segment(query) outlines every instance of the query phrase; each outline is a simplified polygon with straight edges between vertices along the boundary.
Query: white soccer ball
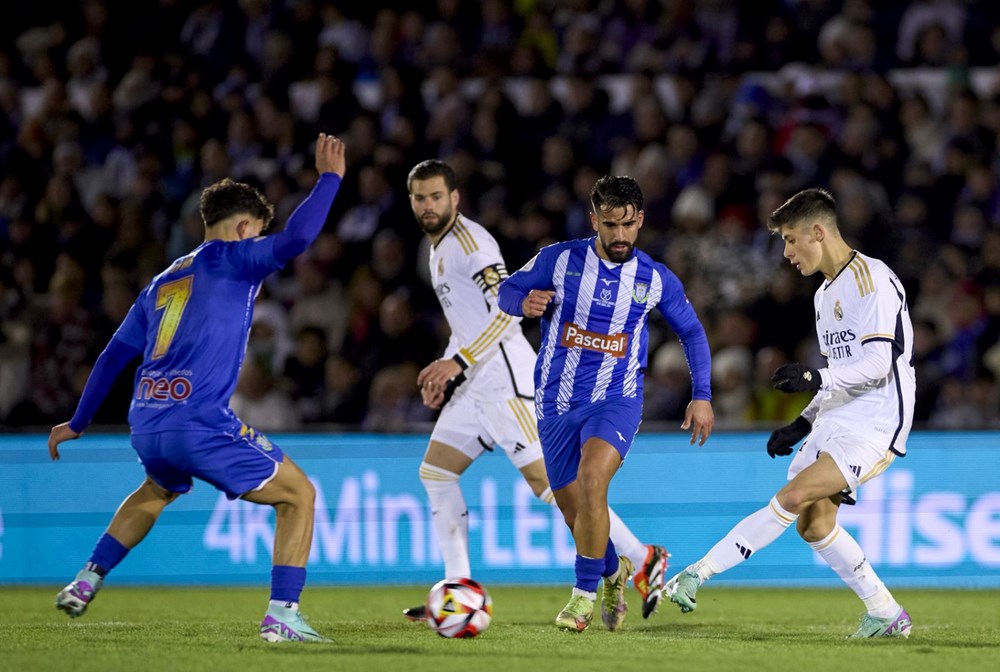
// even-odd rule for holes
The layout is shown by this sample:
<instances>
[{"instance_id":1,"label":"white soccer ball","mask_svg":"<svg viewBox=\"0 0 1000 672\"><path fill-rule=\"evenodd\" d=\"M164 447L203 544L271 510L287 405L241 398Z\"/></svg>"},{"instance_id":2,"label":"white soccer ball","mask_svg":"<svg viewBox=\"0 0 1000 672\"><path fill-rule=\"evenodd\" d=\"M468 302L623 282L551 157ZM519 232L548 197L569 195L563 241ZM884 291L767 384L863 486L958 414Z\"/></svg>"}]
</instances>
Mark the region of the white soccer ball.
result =
<instances>
[{"instance_id":1,"label":"white soccer ball","mask_svg":"<svg viewBox=\"0 0 1000 672\"><path fill-rule=\"evenodd\" d=\"M484 587L474 580L466 578L443 580L434 585L429 592L426 603L428 626L440 636L448 638L469 638L477 636L487 629L491 621L493 609L492 600Z\"/></svg>"}]
</instances>

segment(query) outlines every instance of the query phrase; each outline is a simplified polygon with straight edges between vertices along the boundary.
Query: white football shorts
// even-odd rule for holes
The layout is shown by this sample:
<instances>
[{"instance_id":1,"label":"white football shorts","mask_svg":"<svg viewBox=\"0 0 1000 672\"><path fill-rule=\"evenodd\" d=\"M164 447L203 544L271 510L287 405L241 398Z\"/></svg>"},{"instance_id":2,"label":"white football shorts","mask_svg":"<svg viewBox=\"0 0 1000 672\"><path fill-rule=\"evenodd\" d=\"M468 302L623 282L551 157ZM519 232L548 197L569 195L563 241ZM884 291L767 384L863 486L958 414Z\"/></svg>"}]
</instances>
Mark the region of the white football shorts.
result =
<instances>
[{"instance_id":1,"label":"white football shorts","mask_svg":"<svg viewBox=\"0 0 1000 672\"><path fill-rule=\"evenodd\" d=\"M862 484L879 475L891 465L896 455L890 450L878 444L885 442L883 437L877 442L874 437L869 437L858 431L833 422L820 420L813 428L789 465L788 476L789 481L819 458L820 453L827 453L835 462L848 483L848 492L854 492Z\"/></svg>"},{"instance_id":2,"label":"white football shorts","mask_svg":"<svg viewBox=\"0 0 1000 672\"><path fill-rule=\"evenodd\" d=\"M498 401L479 401L460 389L442 410L431 434L431 441L436 441L459 450L473 460L487 450L492 450L495 444L500 445L516 468L520 469L537 460L542 459L541 448L532 401L517 397Z\"/></svg>"}]
</instances>

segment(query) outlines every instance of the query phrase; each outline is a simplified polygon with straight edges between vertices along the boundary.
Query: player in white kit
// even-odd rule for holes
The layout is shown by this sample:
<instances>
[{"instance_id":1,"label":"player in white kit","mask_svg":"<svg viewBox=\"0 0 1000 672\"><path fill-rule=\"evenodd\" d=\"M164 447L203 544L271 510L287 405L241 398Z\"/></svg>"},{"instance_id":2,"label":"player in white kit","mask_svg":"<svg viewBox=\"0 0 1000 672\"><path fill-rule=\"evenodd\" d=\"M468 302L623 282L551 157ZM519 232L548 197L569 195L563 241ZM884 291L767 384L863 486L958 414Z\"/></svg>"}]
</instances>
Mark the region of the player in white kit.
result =
<instances>
[{"instance_id":1,"label":"player in white kit","mask_svg":"<svg viewBox=\"0 0 1000 672\"><path fill-rule=\"evenodd\" d=\"M827 279L814 296L817 337L828 366L817 370L797 363L780 367L771 379L777 389L787 392L816 391L816 395L797 420L773 432L767 444L768 455L789 455L800 440L806 438L790 464L787 484L761 509L741 521L700 560L669 581L665 590L684 613L696 609L696 590L705 580L735 566L770 543L794 523L799 534L864 602L867 611L853 637L909 636L912 621L875 573L857 542L836 522L840 503L853 503L851 495L860 485L882 473L896 457L905 455L915 399L915 376L912 361L912 327L902 283L884 263L851 249L838 230L834 198L824 189L807 189L792 197L772 214L767 227L783 237L785 256L805 277L821 271Z\"/></svg>"},{"instance_id":2,"label":"player in white kit","mask_svg":"<svg viewBox=\"0 0 1000 672\"><path fill-rule=\"evenodd\" d=\"M453 169L443 161L427 160L412 168L407 180L411 206L417 221L431 242L430 269L433 286L452 332L444 356L421 370L417 381L425 404L433 408L442 408L418 473L431 503L435 529L445 564L445 578L471 578L468 544L468 518L466 504L459 485L460 476L482 452L501 446L538 498L549 504L555 504L543 461L535 417L533 369L537 355L523 334L519 320L498 309L496 301L498 287L508 273L496 241L486 229L458 213L459 194ZM611 510L612 536L617 547L640 568L632 579L643 600L644 618L654 611L661 597L669 555L662 546L644 545ZM417 606L403 611L412 621L425 619L425 607Z\"/></svg>"}]
</instances>

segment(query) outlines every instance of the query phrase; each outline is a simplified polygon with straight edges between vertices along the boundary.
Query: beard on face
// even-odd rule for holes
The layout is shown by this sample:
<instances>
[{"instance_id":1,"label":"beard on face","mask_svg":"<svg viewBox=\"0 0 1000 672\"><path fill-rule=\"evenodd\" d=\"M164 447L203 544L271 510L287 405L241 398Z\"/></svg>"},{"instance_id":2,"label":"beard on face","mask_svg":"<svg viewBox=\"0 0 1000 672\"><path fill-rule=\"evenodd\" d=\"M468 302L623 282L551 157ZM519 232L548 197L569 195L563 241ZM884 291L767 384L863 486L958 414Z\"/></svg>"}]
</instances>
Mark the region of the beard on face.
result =
<instances>
[{"instance_id":1,"label":"beard on face","mask_svg":"<svg viewBox=\"0 0 1000 672\"><path fill-rule=\"evenodd\" d=\"M611 245L605 244L602 239L601 244L609 260L615 263L623 263L629 260L633 254L634 244L623 241L618 242ZM624 248L615 249L614 245L624 245Z\"/></svg>"},{"instance_id":2,"label":"beard on face","mask_svg":"<svg viewBox=\"0 0 1000 672\"><path fill-rule=\"evenodd\" d=\"M417 217L418 224L425 233L433 235L442 231L453 219L453 212L450 207L439 215L436 213L423 213ZM433 214L434 218L428 218L424 216L428 214Z\"/></svg>"}]
</instances>

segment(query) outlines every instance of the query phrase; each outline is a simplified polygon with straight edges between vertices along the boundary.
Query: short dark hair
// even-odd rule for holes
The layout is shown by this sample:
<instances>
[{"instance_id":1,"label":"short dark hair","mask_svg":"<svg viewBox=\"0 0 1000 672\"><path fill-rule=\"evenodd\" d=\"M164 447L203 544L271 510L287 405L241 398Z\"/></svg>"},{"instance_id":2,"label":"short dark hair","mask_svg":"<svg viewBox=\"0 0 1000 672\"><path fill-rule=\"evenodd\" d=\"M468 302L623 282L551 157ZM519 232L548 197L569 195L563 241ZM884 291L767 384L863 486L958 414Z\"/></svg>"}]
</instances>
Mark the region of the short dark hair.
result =
<instances>
[{"instance_id":1,"label":"short dark hair","mask_svg":"<svg viewBox=\"0 0 1000 672\"><path fill-rule=\"evenodd\" d=\"M266 230L273 217L274 207L258 189L248 184L234 181L228 177L205 188L200 197L200 212L205 226L210 227L233 215L246 214L255 219L262 219Z\"/></svg>"},{"instance_id":2,"label":"short dark hair","mask_svg":"<svg viewBox=\"0 0 1000 672\"><path fill-rule=\"evenodd\" d=\"M424 181L438 176L443 177L447 188L449 192L454 191L457 187L457 181L453 168L448 164L442 161L434 159L430 159L421 162L412 168L407 177L407 189L410 190L414 180Z\"/></svg>"},{"instance_id":3,"label":"short dark hair","mask_svg":"<svg viewBox=\"0 0 1000 672\"><path fill-rule=\"evenodd\" d=\"M638 183L634 178L626 176L603 176L596 181L590 193L591 204L594 209L609 210L621 207L633 206L636 211L641 211L643 204L643 195Z\"/></svg>"},{"instance_id":4,"label":"short dark hair","mask_svg":"<svg viewBox=\"0 0 1000 672\"><path fill-rule=\"evenodd\" d=\"M818 218L826 219L836 227L836 201L829 191L819 188L810 188L797 193L776 209L768 219L767 226L770 231L776 232L785 226L795 226L806 221Z\"/></svg>"}]
</instances>

